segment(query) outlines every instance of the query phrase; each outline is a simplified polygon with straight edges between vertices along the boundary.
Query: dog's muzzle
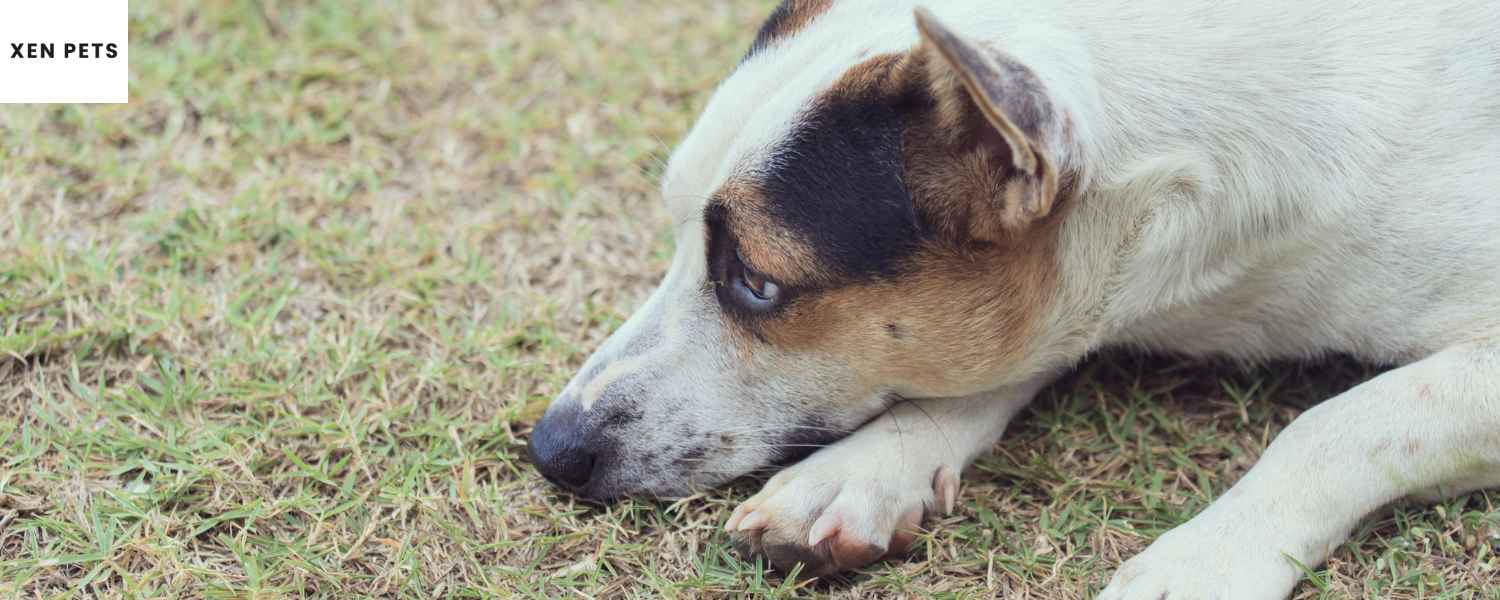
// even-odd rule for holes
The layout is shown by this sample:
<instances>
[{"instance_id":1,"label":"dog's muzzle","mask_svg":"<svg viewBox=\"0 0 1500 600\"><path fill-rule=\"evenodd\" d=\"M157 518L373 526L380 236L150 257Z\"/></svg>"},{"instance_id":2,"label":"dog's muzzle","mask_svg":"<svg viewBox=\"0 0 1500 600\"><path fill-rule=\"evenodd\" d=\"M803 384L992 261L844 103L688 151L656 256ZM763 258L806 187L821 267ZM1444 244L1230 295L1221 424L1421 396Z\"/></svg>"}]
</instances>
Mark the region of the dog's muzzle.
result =
<instances>
[{"instance_id":1,"label":"dog's muzzle","mask_svg":"<svg viewBox=\"0 0 1500 600\"><path fill-rule=\"evenodd\" d=\"M600 501L609 499L614 495L603 488L602 475L613 455L613 442L593 419L589 419L577 402L558 400L548 410L533 428L529 445L529 454L537 469L548 481L586 499Z\"/></svg>"}]
</instances>

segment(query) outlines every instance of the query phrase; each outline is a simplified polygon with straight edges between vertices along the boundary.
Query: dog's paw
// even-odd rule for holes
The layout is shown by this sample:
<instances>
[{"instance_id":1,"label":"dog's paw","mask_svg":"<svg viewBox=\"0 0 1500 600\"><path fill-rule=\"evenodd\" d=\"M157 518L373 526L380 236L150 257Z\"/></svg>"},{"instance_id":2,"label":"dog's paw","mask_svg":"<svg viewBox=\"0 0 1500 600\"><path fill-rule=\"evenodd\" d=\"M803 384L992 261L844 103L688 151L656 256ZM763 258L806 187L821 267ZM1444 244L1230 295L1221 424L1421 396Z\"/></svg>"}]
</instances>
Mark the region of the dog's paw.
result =
<instances>
[{"instance_id":1,"label":"dog's paw","mask_svg":"<svg viewBox=\"0 0 1500 600\"><path fill-rule=\"evenodd\" d=\"M867 565L884 557L907 552L925 516L936 511L950 514L957 499L959 476L948 466L917 466L897 468L903 463L899 457L887 462L853 448L834 446L823 450L774 476L760 492L737 508L724 526L744 557L763 556L777 569L787 573L801 563L801 577L819 577Z\"/></svg>"},{"instance_id":2,"label":"dog's paw","mask_svg":"<svg viewBox=\"0 0 1500 600\"><path fill-rule=\"evenodd\" d=\"M1300 574L1295 565L1272 546L1257 536L1236 535L1231 528L1209 527L1202 523L1191 522L1163 535L1144 551L1121 566L1098 600L1283 600L1289 596Z\"/></svg>"}]
</instances>

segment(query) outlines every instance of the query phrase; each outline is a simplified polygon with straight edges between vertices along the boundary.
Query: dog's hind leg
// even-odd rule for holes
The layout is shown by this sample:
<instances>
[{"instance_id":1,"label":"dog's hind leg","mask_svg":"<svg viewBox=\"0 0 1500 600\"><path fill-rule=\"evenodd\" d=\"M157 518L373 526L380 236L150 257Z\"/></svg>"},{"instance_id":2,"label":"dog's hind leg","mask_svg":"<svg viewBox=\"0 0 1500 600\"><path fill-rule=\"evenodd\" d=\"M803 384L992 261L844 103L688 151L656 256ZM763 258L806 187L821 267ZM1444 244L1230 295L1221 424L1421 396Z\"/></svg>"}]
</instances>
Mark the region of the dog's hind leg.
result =
<instances>
[{"instance_id":1,"label":"dog's hind leg","mask_svg":"<svg viewBox=\"0 0 1500 600\"><path fill-rule=\"evenodd\" d=\"M1119 569L1101 596L1101 600L1172 599L1283 599L1293 590L1302 566L1319 565L1363 517L1390 502L1407 496L1434 497L1500 485L1500 345L1492 342L1454 347L1385 374L1305 412L1277 437L1257 464L1222 497L1189 522L1168 532Z\"/></svg>"},{"instance_id":2,"label":"dog's hind leg","mask_svg":"<svg viewBox=\"0 0 1500 600\"><path fill-rule=\"evenodd\" d=\"M771 478L762 490L737 509L725 525L744 555L764 555L772 565L786 572L801 563L803 576L824 575L869 564L889 554L903 553L912 543L914 531L927 514L951 512L957 495L959 474L979 454L989 449L1015 414L1035 395L1040 383L959 399L933 399L902 402L849 436L822 449Z\"/></svg>"}]
</instances>

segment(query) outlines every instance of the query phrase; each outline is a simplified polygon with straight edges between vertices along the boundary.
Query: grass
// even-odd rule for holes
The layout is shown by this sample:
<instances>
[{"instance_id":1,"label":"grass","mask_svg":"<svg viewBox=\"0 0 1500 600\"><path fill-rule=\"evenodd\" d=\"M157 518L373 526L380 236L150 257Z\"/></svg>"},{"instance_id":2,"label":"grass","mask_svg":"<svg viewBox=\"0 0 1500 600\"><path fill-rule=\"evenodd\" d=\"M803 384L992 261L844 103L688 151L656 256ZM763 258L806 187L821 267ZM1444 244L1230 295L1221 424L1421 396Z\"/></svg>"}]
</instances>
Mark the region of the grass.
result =
<instances>
[{"instance_id":1,"label":"grass","mask_svg":"<svg viewBox=\"0 0 1500 600\"><path fill-rule=\"evenodd\" d=\"M1115 565L1202 507L1245 471L1273 435L1302 409L1371 373L1344 363L1240 370L1126 356L1099 357L1047 394L967 476L959 515L932 524L914 555L829 582L790 582L732 555L719 527L753 482L671 504L634 501L589 508L545 485L523 458L529 426L588 353L646 294L667 265L671 242L653 182L668 146L681 136L714 84L736 61L771 0L723 2L494 0L490 3L163 1L131 4L131 104L124 106L0 107L0 597L801 597L1079 597L1100 589ZM1369 520L1327 566L1311 571L1297 598L1500 598L1500 518L1493 494L1473 494L1436 507L1402 506Z\"/></svg>"}]
</instances>

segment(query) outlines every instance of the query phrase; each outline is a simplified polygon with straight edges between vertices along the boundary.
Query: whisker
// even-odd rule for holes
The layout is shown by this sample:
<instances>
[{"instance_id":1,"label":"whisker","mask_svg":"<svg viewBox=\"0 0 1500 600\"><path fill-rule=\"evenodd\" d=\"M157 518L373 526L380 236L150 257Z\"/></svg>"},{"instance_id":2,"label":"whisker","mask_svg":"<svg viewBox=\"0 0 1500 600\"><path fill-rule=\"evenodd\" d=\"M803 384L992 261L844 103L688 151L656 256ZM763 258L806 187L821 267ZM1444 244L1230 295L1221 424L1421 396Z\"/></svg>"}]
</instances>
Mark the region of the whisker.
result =
<instances>
[{"instance_id":1,"label":"whisker","mask_svg":"<svg viewBox=\"0 0 1500 600\"><path fill-rule=\"evenodd\" d=\"M850 432L845 429L819 426L803 425L785 425L781 426L751 426L710 431L705 434L712 435L730 433L732 434L766 432L778 433L790 430L820 431L833 433L846 434Z\"/></svg>"},{"instance_id":2,"label":"whisker","mask_svg":"<svg viewBox=\"0 0 1500 600\"><path fill-rule=\"evenodd\" d=\"M832 444L802 444L789 443L785 444L743 444L720 446L712 449L716 451L775 450L798 448L809 448L820 449L828 447ZM675 451L684 451L699 448L692 445L668 447L662 453L669 454ZM712 457L691 458L685 457L678 460L708 460Z\"/></svg>"},{"instance_id":3,"label":"whisker","mask_svg":"<svg viewBox=\"0 0 1500 600\"><path fill-rule=\"evenodd\" d=\"M747 471L724 469L705 469L697 470L692 474L697 475L726 475L736 477L756 477L764 475L774 475L780 469L768 468L759 468Z\"/></svg>"},{"instance_id":4,"label":"whisker","mask_svg":"<svg viewBox=\"0 0 1500 600\"><path fill-rule=\"evenodd\" d=\"M743 450L766 449L801 448L826 448L832 444L761 444L759 445L734 445L720 447L727 450Z\"/></svg>"},{"instance_id":5,"label":"whisker","mask_svg":"<svg viewBox=\"0 0 1500 600\"><path fill-rule=\"evenodd\" d=\"M950 456L956 456L958 453L954 447L948 433L938 421L934 419L930 413L920 403L907 399L903 399L904 402L908 403L922 413L932 424L934 428L942 437L949 450Z\"/></svg>"}]
</instances>

